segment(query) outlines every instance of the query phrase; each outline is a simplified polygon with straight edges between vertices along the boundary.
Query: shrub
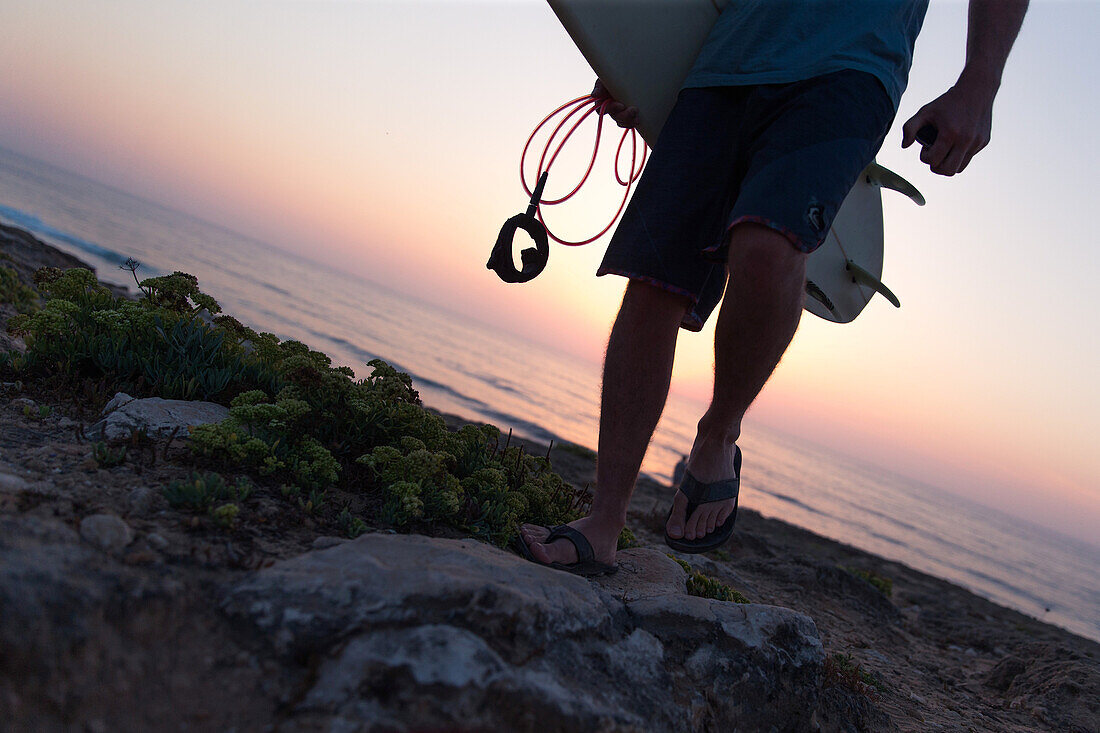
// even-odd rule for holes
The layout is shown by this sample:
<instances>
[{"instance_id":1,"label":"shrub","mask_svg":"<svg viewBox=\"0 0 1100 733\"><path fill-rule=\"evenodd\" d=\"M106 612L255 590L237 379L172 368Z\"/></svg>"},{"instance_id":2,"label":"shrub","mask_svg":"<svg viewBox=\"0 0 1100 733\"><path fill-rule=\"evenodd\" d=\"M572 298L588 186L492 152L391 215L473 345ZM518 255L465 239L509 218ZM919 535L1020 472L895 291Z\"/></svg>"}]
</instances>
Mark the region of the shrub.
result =
<instances>
[{"instance_id":1,"label":"shrub","mask_svg":"<svg viewBox=\"0 0 1100 733\"><path fill-rule=\"evenodd\" d=\"M353 516L346 507L338 517L338 523L345 536L350 539L354 539L365 533L368 528L366 524L361 518Z\"/></svg>"},{"instance_id":2,"label":"shrub","mask_svg":"<svg viewBox=\"0 0 1100 733\"><path fill-rule=\"evenodd\" d=\"M220 423L196 426L191 433L191 448L197 454L220 459L229 464L255 470L262 475L285 479L289 485L310 490L320 490L337 481L340 466L329 452L301 424L310 407L306 402L294 398L287 389L272 403L262 391L252 390L241 394L232 400L228 418Z\"/></svg>"},{"instance_id":3,"label":"shrub","mask_svg":"<svg viewBox=\"0 0 1100 733\"><path fill-rule=\"evenodd\" d=\"M854 661L852 655L838 652L826 657L823 673L825 687L840 687L870 698L876 692L885 692L887 688L881 680Z\"/></svg>"},{"instance_id":4,"label":"shrub","mask_svg":"<svg viewBox=\"0 0 1100 733\"><path fill-rule=\"evenodd\" d=\"M115 298L88 270L44 268L36 272L36 285L47 301L41 310L12 317L11 326L26 336L27 355L2 359L0 367L30 377L65 378L139 396L211 400L230 406L228 419L192 429L189 444L194 454L231 470L246 470L282 487L284 496L306 512L326 514L326 490L337 484L365 499L373 519L398 527L420 524L448 525L500 546L510 543L521 521L554 526L580 517L588 498L552 471L546 458L528 455L508 440L502 448L496 427L468 425L452 433L441 418L424 408L409 376L381 360L369 361L370 373L360 381L348 367L333 367L330 358L294 340L280 342L274 335L256 332L221 312L218 303L199 289L197 279L183 272L137 281L143 297L137 301ZM218 501L240 501L240 492L215 473L195 474L187 481L174 482L163 490L172 506L207 512ZM344 510L337 520L347 535L362 533L367 524ZM131 260L124 267L136 273L139 264Z\"/></svg>"},{"instance_id":5,"label":"shrub","mask_svg":"<svg viewBox=\"0 0 1100 733\"><path fill-rule=\"evenodd\" d=\"M233 503L229 503L216 507L210 508L210 515L219 526L227 529L232 527L235 523L240 511L238 506Z\"/></svg>"},{"instance_id":6,"label":"shrub","mask_svg":"<svg viewBox=\"0 0 1100 733\"><path fill-rule=\"evenodd\" d=\"M356 461L368 467L384 494L382 519L398 526L421 520L448 523L500 546L506 545L514 538L520 523L529 522L550 526L571 521L581 516L585 498L550 470L547 459L526 454L518 447L499 448L499 432L495 427L467 425L455 433L446 433L441 418L429 416L438 423L439 431L430 431L430 445L420 438L406 435L395 445L379 446Z\"/></svg>"},{"instance_id":7,"label":"shrub","mask_svg":"<svg viewBox=\"0 0 1100 733\"><path fill-rule=\"evenodd\" d=\"M24 336L28 347L22 367L31 374L49 374L106 381L108 387L138 395L182 399L210 399L258 387L274 389L278 378L271 367L252 357L227 332L196 317L194 307L181 305L193 297L210 307L219 308L214 300L198 292L192 277L182 273L142 282L157 281L148 291L157 297L138 301L115 298L87 269L77 268L63 272L55 268L41 268L36 274L36 283L47 299L43 309L11 318L8 330Z\"/></svg>"},{"instance_id":8,"label":"shrub","mask_svg":"<svg viewBox=\"0 0 1100 733\"><path fill-rule=\"evenodd\" d=\"M617 542L617 550L625 549L636 546L638 543L635 535L628 527L624 527L620 533Z\"/></svg>"},{"instance_id":9,"label":"shrub","mask_svg":"<svg viewBox=\"0 0 1100 733\"><path fill-rule=\"evenodd\" d=\"M741 593L713 578L695 570L689 563L671 554L666 555L678 563L688 575L685 586L688 594L716 600L738 603L752 603L749 599Z\"/></svg>"},{"instance_id":10,"label":"shrub","mask_svg":"<svg viewBox=\"0 0 1100 733\"><path fill-rule=\"evenodd\" d=\"M100 468L107 468L122 464L125 460L127 453L127 448L124 446L118 449L113 449L106 443L102 441L98 441L92 445L92 457Z\"/></svg>"},{"instance_id":11,"label":"shrub","mask_svg":"<svg viewBox=\"0 0 1100 733\"><path fill-rule=\"evenodd\" d=\"M869 583L887 598L891 597L892 593L892 579L878 574L872 571L851 567L841 566L841 569Z\"/></svg>"},{"instance_id":12,"label":"shrub","mask_svg":"<svg viewBox=\"0 0 1100 733\"><path fill-rule=\"evenodd\" d=\"M228 485L222 476L214 472L201 473L196 471L191 474L188 480L174 480L162 491L170 506L200 512L209 510L214 502L227 500L242 501L247 498L251 490L248 483L239 481L233 485Z\"/></svg>"},{"instance_id":13,"label":"shrub","mask_svg":"<svg viewBox=\"0 0 1100 733\"><path fill-rule=\"evenodd\" d=\"M0 266L0 303L12 303L18 312L23 313L33 309L38 301L38 295L34 290L21 283L15 270L9 267Z\"/></svg>"},{"instance_id":14,"label":"shrub","mask_svg":"<svg viewBox=\"0 0 1100 733\"><path fill-rule=\"evenodd\" d=\"M686 582L686 589L688 594L717 600L744 604L751 602L748 598L739 592L715 579L696 571L690 574Z\"/></svg>"},{"instance_id":15,"label":"shrub","mask_svg":"<svg viewBox=\"0 0 1100 733\"><path fill-rule=\"evenodd\" d=\"M145 279L139 283L139 288L145 297L145 302L154 307L166 309L180 314L195 313L204 309L212 314L222 311L215 299L199 290L197 277L177 270L170 275Z\"/></svg>"}]
</instances>

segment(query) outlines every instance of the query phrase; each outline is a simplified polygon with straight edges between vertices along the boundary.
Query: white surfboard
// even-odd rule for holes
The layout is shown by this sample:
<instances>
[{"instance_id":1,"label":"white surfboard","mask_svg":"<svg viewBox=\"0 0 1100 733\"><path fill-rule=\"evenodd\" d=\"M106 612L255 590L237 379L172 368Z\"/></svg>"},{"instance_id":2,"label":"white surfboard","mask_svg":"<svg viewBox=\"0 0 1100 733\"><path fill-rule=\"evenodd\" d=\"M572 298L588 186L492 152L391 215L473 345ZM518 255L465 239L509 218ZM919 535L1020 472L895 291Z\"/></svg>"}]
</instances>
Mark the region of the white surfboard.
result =
<instances>
[{"instance_id":1,"label":"white surfboard","mask_svg":"<svg viewBox=\"0 0 1100 733\"><path fill-rule=\"evenodd\" d=\"M639 108L637 128L645 141L653 148L681 86L727 0L547 0L550 6L608 91L622 103ZM896 174L873 162L861 175L838 212L826 241L807 261L807 293L803 307L824 319L844 323L855 319L877 291L897 306L898 300L881 282L883 259L883 227L880 189L885 187L902 192L922 206L925 200L913 186Z\"/></svg>"},{"instance_id":2,"label":"white surfboard","mask_svg":"<svg viewBox=\"0 0 1100 733\"><path fill-rule=\"evenodd\" d=\"M883 262L883 220L880 190L885 187L904 193L919 205L924 205L924 198L914 187L895 173L876 163L872 163L864 170L844 201L823 244L807 260L805 309L817 316L839 323L846 323L854 320L877 292L896 307L900 307L900 301L881 281Z\"/></svg>"}]
</instances>

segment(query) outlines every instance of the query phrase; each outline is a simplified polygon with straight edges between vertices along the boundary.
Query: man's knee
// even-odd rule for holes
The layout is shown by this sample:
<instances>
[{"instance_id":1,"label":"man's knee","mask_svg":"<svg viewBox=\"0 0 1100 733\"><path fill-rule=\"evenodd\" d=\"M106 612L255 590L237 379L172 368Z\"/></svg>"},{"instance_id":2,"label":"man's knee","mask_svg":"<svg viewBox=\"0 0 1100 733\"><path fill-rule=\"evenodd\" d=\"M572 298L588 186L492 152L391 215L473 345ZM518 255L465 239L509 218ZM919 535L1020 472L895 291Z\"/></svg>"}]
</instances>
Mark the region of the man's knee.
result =
<instances>
[{"instance_id":1,"label":"man's knee","mask_svg":"<svg viewBox=\"0 0 1100 733\"><path fill-rule=\"evenodd\" d=\"M751 280L766 282L793 277L800 277L804 271L805 261L808 255L797 249L788 237L775 229L755 223L743 223L731 229L728 259L731 275L744 276Z\"/></svg>"},{"instance_id":2,"label":"man's knee","mask_svg":"<svg viewBox=\"0 0 1100 733\"><path fill-rule=\"evenodd\" d=\"M643 281L631 279L627 285L622 304L623 309L639 310L668 317L679 322L691 306L691 300L687 296L671 292L660 287Z\"/></svg>"}]
</instances>

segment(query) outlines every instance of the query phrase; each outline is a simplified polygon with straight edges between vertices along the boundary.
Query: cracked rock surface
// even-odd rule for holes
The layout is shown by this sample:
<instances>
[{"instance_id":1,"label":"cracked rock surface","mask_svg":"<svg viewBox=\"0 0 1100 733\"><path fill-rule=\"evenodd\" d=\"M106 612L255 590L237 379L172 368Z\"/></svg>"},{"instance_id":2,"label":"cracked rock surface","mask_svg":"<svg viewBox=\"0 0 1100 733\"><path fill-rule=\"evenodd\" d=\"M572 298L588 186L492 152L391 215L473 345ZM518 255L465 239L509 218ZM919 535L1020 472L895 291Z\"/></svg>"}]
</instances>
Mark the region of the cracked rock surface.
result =
<instances>
[{"instance_id":1,"label":"cracked rock surface","mask_svg":"<svg viewBox=\"0 0 1100 733\"><path fill-rule=\"evenodd\" d=\"M222 608L259 629L280 655L316 659L316 674L293 703L294 714L309 719L333 717L349 724L366 716L399 729L447 728L564 730L797 730L807 727L818 696L824 654L814 621L801 613L773 606L731 603L685 595L685 571L660 551L646 548L623 551L620 559L632 583L645 588L644 597L624 598L615 592L623 579L613 576L608 586L542 567L475 541L375 534L281 562L228 589Z\"/></svg>"}]
</instances>

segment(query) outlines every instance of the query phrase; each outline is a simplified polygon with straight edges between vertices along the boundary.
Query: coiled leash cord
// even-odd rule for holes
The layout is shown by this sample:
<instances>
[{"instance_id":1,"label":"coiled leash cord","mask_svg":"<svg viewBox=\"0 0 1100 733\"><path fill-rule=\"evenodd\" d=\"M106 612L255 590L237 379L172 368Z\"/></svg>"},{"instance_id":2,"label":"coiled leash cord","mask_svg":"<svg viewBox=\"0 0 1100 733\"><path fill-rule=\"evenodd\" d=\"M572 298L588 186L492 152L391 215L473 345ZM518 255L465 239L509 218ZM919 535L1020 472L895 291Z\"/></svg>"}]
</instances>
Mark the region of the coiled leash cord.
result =
<instances>
[{"instance_id":1,"label":"coiled leash cord","mask_svg":"<svg viewBox=\"0 0 1100 733\"><path fill-rule=\"evenodd\" d=\"M600 145L604 115L615 101L610 98L585 95L559 106L538 124L527 140L520 161L520 180L525 192L531 197L527 211L507 219L501 230L486 267L495 271L505 283L528 282L542 272L547 263L549 251L548 238L566 246L580 246L596 240L608 232L618 219L626 205L632 186L640 176L647 157L647 146L641 142L640 163L638 133L632 128L624 130L616 149L614 171L616 182L624 188L623 198L612 220L595 235L580 241L567 241L553 234L546 226L542 207L561 204L571 198L583 187L594 167ZM541 200L550 169L568 140L587 118L597 113L596 132L589 163L579 182L565 195L557 199ZM526 179L525 164L529 149L540 131L560 114L561 118L548 138L540 157L533 190ZM517 229L522 229L530 235L536 246L521 251L522 270L516 270L512 256L513 240ZM629 174L625 177L620 174L620 161L628 135L631 143L631 158ZM576 119L555 145L558 136L575 116Z\"/></svg>"}]
</instances>

